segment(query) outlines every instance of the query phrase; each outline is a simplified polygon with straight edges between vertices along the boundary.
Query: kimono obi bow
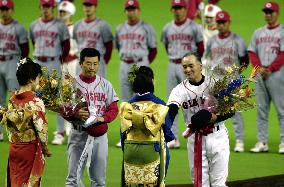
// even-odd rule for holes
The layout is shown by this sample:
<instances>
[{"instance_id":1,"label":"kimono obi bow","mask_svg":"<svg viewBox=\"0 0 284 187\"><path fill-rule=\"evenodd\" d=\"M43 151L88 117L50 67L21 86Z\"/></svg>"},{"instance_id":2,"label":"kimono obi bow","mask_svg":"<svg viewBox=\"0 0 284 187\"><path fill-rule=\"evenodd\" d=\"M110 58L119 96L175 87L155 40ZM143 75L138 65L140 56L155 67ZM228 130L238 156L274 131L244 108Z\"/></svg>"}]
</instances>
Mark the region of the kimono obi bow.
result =
<instances>
[{"instance_id":1,"label":"kimono obi bow","mask_svg":"<svg viewBox=\"0 0 284 187\"><path fill-rule=\"evenodd\" d=\"M168 107L163 105L154 103L150 101L144 101L140 102L137 102L130 104L126 102L121 103L120 108L121 128L121 132L127 134L127 140L137 140L154 141L158 138L157 135L165 121L166 116L168 111Z\"/></svg>"}]
</instances>

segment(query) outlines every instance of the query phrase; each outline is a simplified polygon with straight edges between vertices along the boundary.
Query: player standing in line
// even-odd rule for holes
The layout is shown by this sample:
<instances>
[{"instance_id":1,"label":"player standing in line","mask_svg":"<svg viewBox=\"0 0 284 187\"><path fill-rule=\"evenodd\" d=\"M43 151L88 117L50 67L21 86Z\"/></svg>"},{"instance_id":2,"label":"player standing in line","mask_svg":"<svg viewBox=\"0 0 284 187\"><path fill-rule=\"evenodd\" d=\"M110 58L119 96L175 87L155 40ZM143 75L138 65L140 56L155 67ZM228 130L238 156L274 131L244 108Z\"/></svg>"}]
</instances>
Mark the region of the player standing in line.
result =
<instances>
[{"instance_id":1,"label":"player standing in line","mask_svg":"<svg viewBox=\"0 0 284 187\"><path fill-rule=\"evenodd\" d=\"M64 76L64 74L69 74L73 77L74 77L78 74L80 70L78 57L77 56L78 50L76 42L73 38L73 31L74 25L72 19L72 17L75 13L76 9L73 3L69 2L71 1L64 0L59 4L58 9L59 13L59 17L65 24L68 28L70 37L70 50L68 56L66 56L64 60L63 58L62 71L63 72L62 76ZM64 124L66 131L66 135L69 136L71 130L71 126L72 126L69 122L65 120Z\"/></svg>"},{"instance_id":2,"label":"player standing in line","mask_svg":"<svg viewBox=\"0 0 284 187\"><path fill-rule=\"evenodd\" d=\"M213 83L209 78L202 75L202 70L201 57L197 54L187 54L182 60L182 67L187 78L174 88L171 93L168 100L169 114L172 121L174 120L179 108L182 108L185 124L187 125L191 124L190 127L193 134L188 139L187 147L188 149L189 164L193 181L195 186L210 187L208 186L221 187L225 187L228 174L229 153L230 155L228 133L223 121L231 117L234 114L228 114L225 116L220 116L203 109L204 97L208 94L209 88L208 90L209 85Z\"/></svg>"},{"instance_id":3,"label":"player standing in line","mask_svg":"<svg viewBox=\"0 0 284 187\"><path fill-rule=\"evenodd\" d=\"M202 0L186 0L187 4L187 17L192 20L196 20L194 19L199 18L202 16L201 13L202 12L204 11L204 1ZM218 3L219 0L208 0L208 4L214 5Z\"/></svg>"},{"instance_id":4,"label":"player standing in line","mask_svg":"<svg viewBox=\"0 0 284 187\"><path fill-rule=\"evenodd\" d=\"M4 106L6 101L7 93L15 90L19 87L16 76L16 72L17 64L20 58L24 58L28 56L29 52L28 38L28 34L25 28L15 20L13 18L14 8L14 4L12 0L0 0L0 16L1 20L0 25L0 105ZM2 127L0 124L0 141L3 141L3 136Z\"/></svg>"},{"instance_id":5,"label":"player standing in line","mask_svg":"<svg viewBox=\"0 0 284 187\"><path fill-rule=\"evenodd\" d=\"M78 50L80 51L85 48L93 48L97 49L100 53L102 57L100 63L98 74L103 77L106 77L106 65L110 61L113 45L113 37L112 32L110 27L107 23L96 16L97 0L83 0L83 7L85 18L78 21L75 24L73 32L73 37L76 41L78 46Z\"/></svg>"},{"instance_id":6,"label":"player standing in line","mask_svg":"<svg viewBox=\"0 0 284 187\"><path fill-rule=\"evenodd\" d=\"M106 170L108 153L107 124L114 120L118 113L118 105L117 107L118 98L110 82L97 74L100 63L100 55L99 51L93 48L84 48L80 54L80 65L82 71L80 75L76 77L76 87L80 90L86 101L88 106L78 110L74 117L70 120L74 126L69 137L68 146L68 175L66 181L66 187L78 186L77 179L78 178L77 171L78 169L80 175L82 174L85 162L79 163L80 158L84 161L84 156L87 156L90 162L89 169L89 174L91 182L91 186L99 186L103 187L106 186ZM78 130L83 126L85 121L89 118L90 114L95 111L97 116L96 120L97 122L89 128L85 129L87 132ZM91 154L83 155L82 154L85 147L91 150Z\"/></svg>"},{"instance_id":7,"label":"player standing in line","mask_svg":"<svg viewBox=\"0 0 284 187\"><path fill-rule=\"evenodd\" d=\"M29 32L30 38L33 44L34 48L33 57L34 55L35 62L42 66L47 66L50 72L54 69L56 69L58 74L61 76L61 65L62 59L65 59L69 52L70 47L69 34L67 26L58 18L54 18L55 0L40 0L40 5L41 17L36 20L31 24ZM57 131L51 143L57 145L62 145L64 141L64 119L59 115L57 115Z\"/></svg>"},{"instance_id":8,"label":"player standing in line","mask_svg":"<svg viewBox=\"0 0 284 187\"><path fill-rule=\"evenodd\" d=\"M63 21L68 28L70 37L70 50L68 55L63 60L62 68L62 72L66 72L70 73L70 75L74 77L78 74L80 70L78 56L77 57L78 50L76 42L73 38L73 34L74 24L72 20L72 16L74 16L76 9L73 3L72 3L69 1L65 0L61 2L58 7L59 14L59 18Z\"/></svg>"},{"instance_id":9,"label":"player standing in line","mask_svg":"<svg viewBox=\"0 0 284 187\"><path fill-rule=\"evenodd\" d=\"M186 17L187 10L186 9L186 4L185 0L172 0L171 6L171 10L174 16L174 20L167 24L163 29L161 40L164 44L169 58L170 63L168 64L167 73L167 90L169 94L173 88L185 79L185 76L182 69L181 60L184 55L189 52L197 52L202 57L204 50L203 37L201 27L194 22ZM180 144L178 138L178 115L173 123L172 130L176 138L176 139L168 143L169 148L179 148Z\"/></svg>"},{"instance_id":10,"label":"player standing in line","mask_svg":"<svg viewBox=\"0 0 284 187\"><path fill-rule=\"evenodd\" d=\"M257 109L257 113L258 141L255 146L250 151L254 153L262 152L266 152L269 150L268 145L268 117L270 102L273 102L277 111L280 129L280 138L279 153L284 155L284 107L283 96L279 93L284 93L284 66L283 68L284 60L284 33L283 26L278 22L279 12L279 5L274 2L267 2L262 10L264 13L264 17L267 24L263 27L256 30L253 35L249 48L249 55L252 65L259 68L256 78L256 87Z\"/></svg>"},{"instance_id":11,"label":"player standing in line","mask_svg":"<svg viewBox=\"0 0 284 187\"><path fill-rule=\"evenodd\" d=\"M213 36L219 33L216 27L217 26L216 23L215 18L217 13L222 10L218 7L218 6L210 4L205 6L204 17L205 15L205 22L203 30L203 34L204 46L206 50L207 41Z\"/></svg>"},{"instance_id":12,"label":"player standing in line","mask_svg":"<svg viewBox=\"0 0 284 187\"><path fill-rule=\"evenodd\" d=\"M127 21L121 24L116 28L115 39L115 47L118 49L121 62L120 65L120 81L121 93L122 101L127 102L133 95L132 87L129 81L127 76L130 69L135 63L139 66L148 66L155 59L157 52L157 46L156 35L154 30L152 26L146 23L140 19L140 8L138 0L126 0L124 8L127 19ZM118 142L116 146L120 147L122 143Z\"/></svg>"},{"instance_id":13,"label":"player standing in line","mask_svg":"<svg viewBox=\"0 0 284 187\"><path fill-rule=\"evenodd\" d=\"M236 65L241 67L241 69L248 66L249 62L248 54L246 45L243 39L234 33L230 31L230 16L228 12L224 11L219 11L216 16L217 27L219 34L214 36L209 39L205 48L205 52L204 56L206 60L207 65L213 67L217 65L221 68L229 67L235 64ZM236 112L234 116L232 117L233 121L233 125L235 133L236 138L236 142L234 150L236 152L244 152L244 145L243 141L244 137L244 125L243 118L240 112Z\"/></svg>"}]
</instances>

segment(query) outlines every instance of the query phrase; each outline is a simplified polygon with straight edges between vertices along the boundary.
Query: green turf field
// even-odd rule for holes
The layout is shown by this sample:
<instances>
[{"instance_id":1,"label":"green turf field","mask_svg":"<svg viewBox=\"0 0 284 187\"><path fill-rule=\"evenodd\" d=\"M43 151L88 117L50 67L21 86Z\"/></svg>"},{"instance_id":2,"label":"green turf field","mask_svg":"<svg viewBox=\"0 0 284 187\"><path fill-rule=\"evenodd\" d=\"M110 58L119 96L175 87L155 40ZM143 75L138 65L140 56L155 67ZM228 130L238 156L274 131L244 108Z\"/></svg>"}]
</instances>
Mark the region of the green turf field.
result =
<instances>
[{"instance_id":1,"label":"green turf field","mask_svg":"<svg viewBox=\"0 0 284 187\"><path fill-rule=\"evenodd\" d=\"M247 151L256 143L256 110L252 110L244 113L245 123L245 144L246 152L239 154L232 152L230 156L229 177L229 181L265 176L280 174L284 174L284 155L278 154L279 136L279 128L276 113L272 104L270 113L269 124L269 153L265 154L252 154ZM232 21L231 30L244 38L248 44L254 30L264 24L263 14L261 10L265 0L222 0L219 4L221 8L230 12ZM47 159L46 169L42 181L42 187L63 187L67 173L67 163L66 144L63 146L56 146L50 145L50 148L53 153L53 157ZM150 23L155 27L159 41L162 27L173 18L170 12L170 0L140 0L141 8L141 18ZM114 121L110 126L108 134L109 140L109 152L107 174L107 185L111 187L117 187L120 183L120 176L122 155L121 150L114 147L119 139L119 120ZM168 184L174 184L178 183L182 184L191 183L189 171L185 139L181 138L181 149L171 151L171 160L168 172L167 181ZM98 16L109 22L112 27L113 31L117 25L125 20L123 8L124 6L124 0L99 0L98 12ZM156 95L166 100L166 76L167 56L163 47L158 41L158 55L151 67L154 69L156 82ZM39 16L39 5L38 0L15 0L15 18L27 28L28 28L31 22ZM117 51L114 50L108 69L108 78L113 85L118 94L120 93L119 82L119 60ZM5 141L0 144L0 186L4 186L6 165L8 150L7 137L5 137ZM51 142L55 126L55 117L53 113L48 113L49 123L49 139ZM81 18L83 14L82 11L81 0L75 0L77 10L75 20ZM232 149L234 145L234 135L231 121L227 121L227 125L230 135ZM283 1L276 0L281 6L281 10L284 10ZM180 117L180 122L181 132L185 128ZM284 16L280 14L280 22L283 22ZM87 174L83 180L87 181ZM246 74L251 72L247 69Z\"/></svg>"}]
</instances>

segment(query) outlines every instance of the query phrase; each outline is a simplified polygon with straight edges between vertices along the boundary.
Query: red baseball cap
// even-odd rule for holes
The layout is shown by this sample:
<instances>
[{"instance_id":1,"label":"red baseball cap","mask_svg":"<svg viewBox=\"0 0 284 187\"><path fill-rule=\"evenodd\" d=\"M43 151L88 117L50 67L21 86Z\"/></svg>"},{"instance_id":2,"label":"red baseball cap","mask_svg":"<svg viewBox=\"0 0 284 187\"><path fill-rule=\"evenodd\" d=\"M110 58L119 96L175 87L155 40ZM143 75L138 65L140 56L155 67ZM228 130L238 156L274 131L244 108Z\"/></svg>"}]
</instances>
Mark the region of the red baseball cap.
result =
<instances>
[{"instance_id":1,"label":"red baseball cap","mask_svg":"<svg viewBox=\"0 0 284 187\"><path fill-rule=\"evenodd\" d=\"M182 7L187 7L187 4L185 0L172 0L171 8L172 7L177 7L175 6Z\"/></svg>"},{"instance_id":2,"label":"red baseball cap","mask_svg":"<svg viewBox=\"0 0 284 187\"><path fill-rule=\"evenodd\" d=\"M6 8L10 9L14 8L14 4L12 0L0 0L0 7L8 7Z\"/></svg>"},{"instance_id":3,"label":"red baseball cap","mask_svg":"<svg viewBox=\"0 0 284 187\"><path fill-rule=\"evenodd\" d=\"M216 16L215 20L218 21L227 21L225 22L230 21L230 16L228 12L224 11L219 11L216 15Z\"/></svg>"},{"instance_id":4,"label":"red baseball cap","mask_svg":"<svg viewBox=\"0 0 284 187\"><path fill-rule=\"evenodd\" d=\"M139 8L139 4L138 0L126 0L125 5L125 9L130 8L128 7Z\"/></svg>"},{"instance_id":5,"label":"red baseball cap","mask_svg":"<svg viewBox=\"0 0 284 187\"><path fill-rule=\"evenodd\" d=\"M279 10L279 5L275 2L267 2L266 4L265 2L264 9L263 7L262 11L270 10L268 11L272 11L275 12L273 11L278 12Z\"/></svg>"},{"instance_id":6,"label":"red baseball cap","mask_svg":"<svg viewBox=\"0 0 284 187\"><path fill-rule=\"evenodd\" d=\"M56 7L54 6L56 5L55 0L40 0L40 5L42 6L47 5L52 7Z\"/></svg>"},{"instance_id":7,"label":"red baseball cap","mask_svg":"<svg viewBox=\"0 0 284 187\"><path fill-rule=\"evenodd\" d=\"M98 4L97 0L83 0L83 4L90 4L96 6L97 6L97 2Z\"/></svg>"}]
</instances>

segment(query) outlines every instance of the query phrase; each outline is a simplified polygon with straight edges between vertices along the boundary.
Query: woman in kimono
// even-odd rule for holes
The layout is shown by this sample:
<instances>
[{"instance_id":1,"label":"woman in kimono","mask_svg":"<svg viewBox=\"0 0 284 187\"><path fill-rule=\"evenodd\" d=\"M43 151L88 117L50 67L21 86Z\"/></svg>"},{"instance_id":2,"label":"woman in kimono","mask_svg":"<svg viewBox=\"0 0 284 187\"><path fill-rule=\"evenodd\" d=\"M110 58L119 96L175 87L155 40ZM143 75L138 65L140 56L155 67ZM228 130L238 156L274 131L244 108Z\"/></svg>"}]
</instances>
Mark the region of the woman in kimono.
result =
<instances>
[{"instance_id":1,"label":"woman in kimono","mask_svg":"<svg viewBox=\"0 0 284 187\"><path fill-rule=\"evenodd\" d=\"M151 186L165 186L165 177L169 162L169 152L166 143L174 139L173 133L171 132L170 119L167 113L168 112L168 108L163 101L154 95L154 75L151 68L144 66L139 67L134 65L131 71L129 72L128 77L132 85L133 92L136 93L128 102L123 102L120 107L121 127L121 139L123 154L122 182L122 186L132 187L144 185Z\"/></svg>"},{"instance_id":2,"label":"woman in kimono","mask_svg":"<svg viewBox=\"0 0 284 187\"><path fill-rule=\"evenodd\" d=\"M10 144L7 171L7 186L18 187L28 186L39 187L45 164L44 156L51 156L47 146L48 129L47 124L47 120L45 114L45 108L42 100L35 96L35 91L38 84L39 86L39 78L42 72L40 66L27 57L26 59L21 60L17 69L16 74L20 87L12 96L9 101L7 110L2 110L2 123L6 127Z\"/></svg>"}]
</instances>

